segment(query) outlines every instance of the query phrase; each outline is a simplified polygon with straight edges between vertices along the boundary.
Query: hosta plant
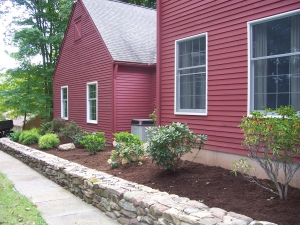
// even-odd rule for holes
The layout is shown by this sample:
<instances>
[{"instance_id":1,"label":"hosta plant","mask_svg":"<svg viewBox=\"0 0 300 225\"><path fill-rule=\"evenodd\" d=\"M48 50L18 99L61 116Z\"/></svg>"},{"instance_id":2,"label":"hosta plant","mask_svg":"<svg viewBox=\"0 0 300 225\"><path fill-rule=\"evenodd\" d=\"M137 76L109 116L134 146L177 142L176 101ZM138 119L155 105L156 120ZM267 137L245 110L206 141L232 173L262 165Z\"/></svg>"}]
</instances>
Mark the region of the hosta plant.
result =
<instances>
[{"instance_id":1,"label":"hosta plant","mask_svg":"<svg viewBox=\"0 0 300 225\"><path fill-rule=\"evenodd\" d=\"M206 135L199 134L195 134L188 128L187 124L175 123L170 124L172 125L153 127L147 129L149 134L149 138L148 140L149 144L147 152L151 155L152 162L165 169L171 169L176 170L179 166L180 160L183 155L188 153L192 153L192 149L198 149L198 153L200 151L207 139Z\"/></svg>"}]
</instances>

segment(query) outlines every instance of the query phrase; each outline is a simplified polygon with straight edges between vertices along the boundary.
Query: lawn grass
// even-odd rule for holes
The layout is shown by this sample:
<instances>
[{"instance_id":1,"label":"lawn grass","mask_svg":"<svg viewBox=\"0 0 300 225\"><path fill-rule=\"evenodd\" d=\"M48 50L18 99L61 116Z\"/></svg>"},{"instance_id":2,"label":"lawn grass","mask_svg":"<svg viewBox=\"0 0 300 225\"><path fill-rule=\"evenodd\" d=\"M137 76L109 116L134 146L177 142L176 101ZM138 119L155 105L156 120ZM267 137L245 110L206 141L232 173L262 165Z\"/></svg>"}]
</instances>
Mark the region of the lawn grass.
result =
<instances>
[{"instance_id":1,"label":"lawn grass","mask_svg":"<svg viewBox=\"0 0 300 225\"><path fill-rule=\"evenodd\" d=\"M28 199L17 192L14 188L12 183L4 174L0 173L0 224L4 224L6 225L10 224L27 225L48 225L42 218L39 211L37 210L35 205Z\"/></svg>"}]
</instances>

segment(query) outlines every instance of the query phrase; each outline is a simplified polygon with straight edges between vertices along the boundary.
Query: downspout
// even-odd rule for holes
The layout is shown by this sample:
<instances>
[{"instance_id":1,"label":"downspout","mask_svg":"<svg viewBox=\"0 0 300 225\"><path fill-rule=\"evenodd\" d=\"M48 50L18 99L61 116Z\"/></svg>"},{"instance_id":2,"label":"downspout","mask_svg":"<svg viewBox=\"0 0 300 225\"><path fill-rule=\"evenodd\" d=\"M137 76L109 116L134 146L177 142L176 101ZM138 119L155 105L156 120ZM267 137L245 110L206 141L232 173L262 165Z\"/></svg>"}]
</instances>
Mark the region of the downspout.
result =
<instances>
[{"instance_id":1,"label":"downspout","mask_svg":"<svg viewBox=\"0 0 300 225\"><path fill-rule=\"evenodd\" d=\"M118 65L116 62L113 67L113 90L112 105L113 109L112 118L113 119L112 126L112 133L116 133L117 128L116 125L117 125L116 120L117 116L116 107L117 103L116 102L116 88L117 80L116 82L118 70Z\"/></svg>"},{"instance_id":2,"label":"downspout","mask_svg":"<svg viewBox=\"0 0 300 225\"><path fill-rule=\"evenodd\" d=\"M161 125L161 35L162 31L161 27L162 21L162 4L162 0L157 0L157 41L157 45L156 50L157 48L157 53L156 62L157 60L156 67L156 111L157 115L156 122L156 126Z\"/></svg>"}]
</instances>

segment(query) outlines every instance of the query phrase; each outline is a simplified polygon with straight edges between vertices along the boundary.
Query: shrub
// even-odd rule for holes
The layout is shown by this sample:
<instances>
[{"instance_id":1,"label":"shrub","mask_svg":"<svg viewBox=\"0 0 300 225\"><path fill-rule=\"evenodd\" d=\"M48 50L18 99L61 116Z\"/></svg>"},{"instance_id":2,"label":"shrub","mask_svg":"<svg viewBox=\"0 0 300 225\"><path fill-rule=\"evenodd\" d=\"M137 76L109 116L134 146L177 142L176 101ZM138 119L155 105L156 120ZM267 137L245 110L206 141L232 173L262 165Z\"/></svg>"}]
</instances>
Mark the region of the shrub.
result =
<instances>
[{"instance_id":1,"label":"shrub","mask_svg":"<svg viewBox=\"0 0 300 225\"><path fill-rule=\"evenodd\" d=\"M78 125L73 121L72 121L67 124L66 125L65 127L61 128L61 134L66 138L71 138L75 145L76 144L80 143L80 142L86 134L79 125Z\"/></svg>"},{"instance_id":2,"label":"shrub","mask_svg":"<svg viewBox=\"0 0 300 225\"><path fill-rule=\"evenodd\" d=\"M45 135L47 133L51 133L54 131L52 130L53 122L51 121L49 122L45 122L41 124L41 128L39 130L39 134L41 135Z\"/></svg>"},{"instance_id":3,"label":"shrub","mask_svg":"<svg viewBox=\"0 0 300 225\"><path fill-rule=\"evenodd\" d=\"M300 155L300 140L299 136L300 132L300 117L296 115L296 111L289 106L283 106L275 110L265 108L265 114L258 112L252 112L251 116L243 118L240 126L244 134L245 138L242 144L249 153L249 157L256 161L263 169L274 184L275 184L277 191L262 185L255 176L250 176L246 174L249 170L252 167L243 161L233 163L234 169L231 171L235 173L241 172L246 179L278 195L282 199L287 199L288 189L288 185L296 171L300 166L300 162L293 163L295 158ZM279 170L283 168L284 182L282 186L278 181ZM270 117L266 116L271 112L279 115L275 117Z\"/></svg>"},{"instance_id":4,"label":"shrub","mask_svg":"<svg viewBox=\"0 0 300 225\"><path fill-rule=\"evenodd\" d=\"M11 139L10 137L10 139L15 142L19 142L19 138L22 132L20 131L16 131L10 134Z\"/></svg>"},{"instance_id":5,"label":"shrub","mask_svg":"<svg viewBox=\"0 0 300 225\"><path fill-rule=\"evenodd\" d=\"M34 129L28 130L23 131L19 137L19 141L26 145L31 144L38 143L38 141L40 137L40 136L37 129L35 127Z\"/></svg>"},{"instance_id":6,"label":"shrub","mask_svg":"<svg viewBox=\"0 0 300 225\"><path fill-rule=\"evenodd\" d=\"M52 131L57 134L58 134L62 131L60 130L66 126L66 121L60 118L54 118L52 122Z\"/></svg>"},{"instance_id":7,"label":"shrub","mask_svg":"<svg viewBox=\"0 0 300 225\"><path fill-rule=\"evenodd\" d=\"M38 142L39 146L39 148L44 149L48 149L58 146L58 145L60 142L60 141L56 134L51 134L49 133L41 137L40 138Z\"/></svg>"},{"instance_id":8,"label":"shrub","mask_svg":"<svg viewBox=\"0 0 300 225\"><path fill-rule=\"evenodd\" d=\"M86 148L90 154L94 154L98 151L101 151L105 146L106 140L104 136L104 132L98 132L96 133L88 134L84 136L84 138L79 142Z\"/></svg>"},{"instance_id":9,"label":"shrub","mask_svg":"<svg viewBox=\"0 0 300 225\"><path fill-rule=\"evenodd\" d=\"M198 154L207 139L207 135L195 134L190 130L186 124L176 123L172 123L171 125L167 126L152 127L147 129L149 133L149 145L147 151L151 156L152 162L166 169L171 169L176 170L179 166L180 159L184 154L192 152L192 148L198 148Z\"/></svg>"},{"instance_id":10,"label":"shrub","mask_svg":"<svg viewBox=\"0 0 300 225\"><path fill-rule=\"evenodd\" d=\"M126 132L119 132L121 133L117 133L113 134L115 138L114 137L114 142L116 149L111 152L111 156L107 163L109 163L111 167L118 167L120 163L123 164L131 163L132 161L135 162L142 159L146 153L145 149L142 145L142 141L140 140L139 136Z\"/></svg>"}]
</instances>

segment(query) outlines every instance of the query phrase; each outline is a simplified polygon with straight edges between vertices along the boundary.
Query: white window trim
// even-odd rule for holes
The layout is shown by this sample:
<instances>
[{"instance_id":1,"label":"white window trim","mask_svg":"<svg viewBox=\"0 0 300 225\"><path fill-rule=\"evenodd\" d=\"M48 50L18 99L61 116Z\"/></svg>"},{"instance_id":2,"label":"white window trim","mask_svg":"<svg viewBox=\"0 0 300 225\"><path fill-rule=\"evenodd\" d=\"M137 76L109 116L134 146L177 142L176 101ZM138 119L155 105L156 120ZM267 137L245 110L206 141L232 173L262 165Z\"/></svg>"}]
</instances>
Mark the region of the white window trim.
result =
<instances>
[{"instance_id":1,"label":"white window trim","mask_svg":"<svg viewBox=\"0 0 300 225\"><path fill-rule=\"evenodd\" d=\"M176 40L175 41L175 61L174 66L175 64L174 75L174 86L175 84L174 91L174 114L177 115L190 115L207 116L208 112L208 33L206 32L203 33ZM177 87L176 79L177 65L177 47L179 42L195 38L200 37L205 35L206 39L206 63L206 71L205 69L206 77L206 94L205 92L206 97L205 104L205 108L204 112L177 112L177 103L176 99Z\"/></svg>"},{"instance_id":2,"label":"white window trim","mask_svg":"<svg viewBox=\"0 0 300 225\"><path fill-rule=\"evenodd\" d=\"M61 118L65 120L68 120L69 112L69 106L68 108L69 104L69 99L68 86L62 86L61 89ZM63 104L63 89L67 89L67 117L64 117L64 113L63 109L64 111Z\"/></svg>"},{"instance_id":3,"label":"white window trim","mask_svg":"<svg viewBox=\"0 0 300 225\"><path fill-rule=\"evenodd\" d=\"M86 102L87 116L86 114L87 118L87 123L98 124L98 82L96 81L92 82L88 82L86 86ZM89 85L94 85L92 84L96 84L96 120L90 120L89 117L90 112L89 99Z\"/></svg>"},{"instance_id":4,"label":"white window trim","mask_svg":"<svg viewBox=\"0 0 300 225\"><path fill-rule=\"evenodd\" d=\"M271 20L292 16L294 14L300 13L300 9L296 9L298 10L295 10L279 14L267 17L254 20L247 22L247 28L248 56L248 84L247 111L247 116L251 116L251 108L253 108L254 102L254 97L252 96L254 92L254 85L251 86L251 83L254 83L254 78L251 74L251 62L252 50L251 45L252 40L251 36L252 32L252 26L263 22L267 22ZM273 117L276 116L275 114L271 115L271 114L267 116Z\"/></svg>"}]
</instances>

